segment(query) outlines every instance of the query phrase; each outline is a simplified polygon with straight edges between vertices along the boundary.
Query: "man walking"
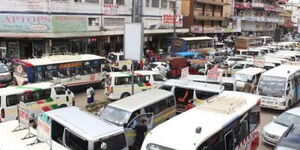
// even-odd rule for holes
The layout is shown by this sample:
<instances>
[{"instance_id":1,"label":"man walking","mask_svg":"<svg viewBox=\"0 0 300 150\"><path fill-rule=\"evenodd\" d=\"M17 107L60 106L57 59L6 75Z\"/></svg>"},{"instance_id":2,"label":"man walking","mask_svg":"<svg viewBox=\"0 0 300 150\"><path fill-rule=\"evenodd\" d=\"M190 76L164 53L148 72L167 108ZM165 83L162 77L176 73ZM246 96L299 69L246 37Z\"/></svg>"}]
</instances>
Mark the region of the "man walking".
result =
<instances>
[{"instance_id":1,"label":"man walking","mask_svg":"<svg viewBox=\"0 0 300 150\"><path fill-rule=\"evenodd\" d=\"M95 92L93 88L91 87L86 90L87 98L87 103L90 104L94 102L94 98Z\"/></svg>"},{"instance_id":2,"label":"man walking","mask_svg":"<svg viewBox=\"0 0 300 150\"><path fill-rule=\"evenodd\" d=\"M134 150L140 150L141 147L145 137L145 133L147 132L148 128L146 124L146 119L142 119L140 123L134 127L134 130L136 130L136 136L134 146Z\"/></svg>"}]
</instances>

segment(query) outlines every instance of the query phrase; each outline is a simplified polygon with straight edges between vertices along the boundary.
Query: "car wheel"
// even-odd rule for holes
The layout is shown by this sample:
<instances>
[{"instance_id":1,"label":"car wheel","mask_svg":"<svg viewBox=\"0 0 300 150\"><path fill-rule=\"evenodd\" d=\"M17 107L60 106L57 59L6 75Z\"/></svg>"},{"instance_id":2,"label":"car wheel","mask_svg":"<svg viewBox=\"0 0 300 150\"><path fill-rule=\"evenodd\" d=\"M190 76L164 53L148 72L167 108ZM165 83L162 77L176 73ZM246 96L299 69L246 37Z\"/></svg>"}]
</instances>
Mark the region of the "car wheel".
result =
<instances>
[{"instance_id":1,"label":"car wheel","mask_svg":"<svg viewBox=\"0 0 300 150\"><path fill-rule=\"evenodd\" d=\"M122 99L126 97L130 96L130 95L127 91L125 94L124 92L121 96L121 100Z\"/></svg>"}]
</instances>

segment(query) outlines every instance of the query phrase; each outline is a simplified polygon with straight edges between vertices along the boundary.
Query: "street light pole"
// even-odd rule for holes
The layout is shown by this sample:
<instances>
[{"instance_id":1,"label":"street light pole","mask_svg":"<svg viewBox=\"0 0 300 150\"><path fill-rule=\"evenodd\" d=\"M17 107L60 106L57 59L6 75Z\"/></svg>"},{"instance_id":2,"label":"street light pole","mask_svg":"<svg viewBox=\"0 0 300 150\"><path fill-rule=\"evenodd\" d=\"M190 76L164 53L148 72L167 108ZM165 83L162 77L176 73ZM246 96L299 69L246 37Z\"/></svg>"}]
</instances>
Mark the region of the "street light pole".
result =
<instances>
[{"instance_id":1,"label":"street light pole","mask_svg":"<svg viewBox=\"0 0 300 150\"><path fill-rule=\"evenodd\" d=\"M177 37L176 28L176 16L177 12L176 7L176 1L178 0L174 0L173 11L173 37L177 38L175 37Z\"/></svg>"}]
</instances>

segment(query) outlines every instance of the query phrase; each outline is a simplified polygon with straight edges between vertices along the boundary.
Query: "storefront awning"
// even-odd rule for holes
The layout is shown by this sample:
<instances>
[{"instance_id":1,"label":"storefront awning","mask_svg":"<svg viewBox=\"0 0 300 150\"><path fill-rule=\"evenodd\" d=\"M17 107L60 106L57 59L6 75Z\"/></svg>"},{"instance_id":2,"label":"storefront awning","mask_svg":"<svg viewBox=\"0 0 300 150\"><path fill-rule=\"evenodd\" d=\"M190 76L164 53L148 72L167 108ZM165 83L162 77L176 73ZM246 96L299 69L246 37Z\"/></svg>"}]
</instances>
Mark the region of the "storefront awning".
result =
<instances>
[{"instance_id":1,"label":"storefront awning","mask_svg":"<svg viewBox=\"0 0 300 150\"><path fill-rule=\"evenodd\" d=\"M113 31L114 30L109 30L107 31L100 31L82 32L64 33L16 33L4 32L0 32L0 37L9 38L64 38L83 37L91 37L104 36L123 35L125 31L121 30L117 30ZM150 29L145 29L144 32L146 34L156 34L173 33L173 29L156 29L148 30ZM176 29L176 32L179 33L188 33L189 31L189 29L185 28L183 29Z\"/></svg>"}]
</instances>

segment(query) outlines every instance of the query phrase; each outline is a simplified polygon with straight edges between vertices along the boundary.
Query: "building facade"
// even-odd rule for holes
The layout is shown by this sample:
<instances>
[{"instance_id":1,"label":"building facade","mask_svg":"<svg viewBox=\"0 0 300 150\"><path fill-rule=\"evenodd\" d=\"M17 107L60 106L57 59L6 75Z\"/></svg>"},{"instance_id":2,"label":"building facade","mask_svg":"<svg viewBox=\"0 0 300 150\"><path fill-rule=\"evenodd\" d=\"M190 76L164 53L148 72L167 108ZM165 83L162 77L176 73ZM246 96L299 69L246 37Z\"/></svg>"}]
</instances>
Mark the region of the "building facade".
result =
<instances>
[{"instance_id":1,"label":"building facade","mask_svg":"<svg viewBox=\"0 0 300 150\"><path fill-rule=\"evenodd\" d=\"M184 22L183 25L185 28L189 28L191 33L198 35L209 35L213 36L218 34L227 33L239 32L240 30L238 28L237 23L232 21L230 17L233 13L232 1L230 0L192 0L188 1L182 1L182 13L184 17L183 18Z\"/></svg>"},{"instance_id":2,"label":"building facade","mask_svg":"<svg viewBox=\"0 0 300 150\"><path fill-rule=\"evenodd\" d=\"M284 0L235 0L234 5L234 14L232 18L241 22L241 29L243 34L246 35L252 35L256 36L267 35L274 35L275 31L275 27L276 29L280 23L283 23L283 19L281 18L280 13L284 12L284 8L279 5L284 4L288 1Z\"/></svg>"},{"instance_id":3,"label":"building facade","mask_svg":"<svg viewBox=\"0 0 300 150\"><path fill-rule=\"evenodd\" d=\"M130 0L0 0L0 56L9 56L15 58L26 58L40 56L43 54L67 52L78 53L86 53L103 54L112 51L120 51L123 47L124 24L132 22L132 7L134 3ZM181 2L172 0L144 0L142 6L143 13L141 18L144 24L145 44L145 49L153 49L166 48L166 39L173 34L173 13L175 7L180 13ZM182 18L180 14L176 14L176 18L177 32L188 32L188 29L182 29Z\"/></svg>"}]
</instances>

